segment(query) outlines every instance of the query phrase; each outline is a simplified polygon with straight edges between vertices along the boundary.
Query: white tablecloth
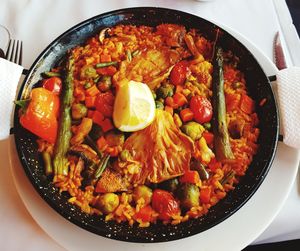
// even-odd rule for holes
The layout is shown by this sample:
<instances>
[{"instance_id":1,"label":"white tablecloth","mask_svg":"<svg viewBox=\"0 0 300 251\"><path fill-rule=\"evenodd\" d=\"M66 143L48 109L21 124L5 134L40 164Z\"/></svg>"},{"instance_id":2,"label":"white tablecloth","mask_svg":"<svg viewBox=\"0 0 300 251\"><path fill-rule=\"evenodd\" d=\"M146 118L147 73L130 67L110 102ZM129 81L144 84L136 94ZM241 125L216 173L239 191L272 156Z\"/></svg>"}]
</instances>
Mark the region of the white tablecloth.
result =
<instances>
[{"instance_id":1,"label":"white tablecloth","mask_svg":"<svg viewBox=\"0 0 300 251\"><path fill-rule=\"evenodd\" d=\"M274 33L279 30L285 35L286 43L286 52L291 52L296 44L290 45L293 38L291 34L292 26L285 30L287 9L282 8L284 0L217 0L210 2L199 2L191 0L152 0L147 1L135 0L115 0L103 1L89 0L85 1L75 0L46 0L42 1L34 0L0 0L0 23L8 27L14 38L23 40L24 48L23 67L29 68L33 61L48 44L63 32L74 25L88 18L110 10L129 7L144 6L157 6L177 9L198 15L229 27L239 32L247 38L272 59L272 49ZM41 229L34 221L22 203L14 186L9 169L8 158L8 140L0 141L0 197L1 201L0 212L0 236L1 250L64 250ZM286 203L271 225L267 229L254 243L262 243L300 238L300 200L298 179L297 179ZM291 65L296 62L288 54L287 63Z\"/></svg>"}]
</instances>

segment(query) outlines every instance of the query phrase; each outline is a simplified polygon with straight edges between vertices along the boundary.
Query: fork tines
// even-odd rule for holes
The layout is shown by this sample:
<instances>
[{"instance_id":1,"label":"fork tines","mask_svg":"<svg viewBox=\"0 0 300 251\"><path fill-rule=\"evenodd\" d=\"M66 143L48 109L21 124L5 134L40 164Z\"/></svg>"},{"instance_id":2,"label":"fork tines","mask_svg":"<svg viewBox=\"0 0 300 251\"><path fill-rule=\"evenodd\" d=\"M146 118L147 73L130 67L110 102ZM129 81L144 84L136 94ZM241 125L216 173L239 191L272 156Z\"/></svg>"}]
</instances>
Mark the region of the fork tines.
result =
<instances>
[{"instance_id":1,"label":"fork tines","mask_svg":"<svg viewBox=\"0 0 300 251\"><path fill-rule=\"evenodd\" d=\"M18 40L10 39L8 47L6 53L5 58L10 61L20 65L22 64L22 53L23 48L22 41Z\"/></svg>"}]
</instances>

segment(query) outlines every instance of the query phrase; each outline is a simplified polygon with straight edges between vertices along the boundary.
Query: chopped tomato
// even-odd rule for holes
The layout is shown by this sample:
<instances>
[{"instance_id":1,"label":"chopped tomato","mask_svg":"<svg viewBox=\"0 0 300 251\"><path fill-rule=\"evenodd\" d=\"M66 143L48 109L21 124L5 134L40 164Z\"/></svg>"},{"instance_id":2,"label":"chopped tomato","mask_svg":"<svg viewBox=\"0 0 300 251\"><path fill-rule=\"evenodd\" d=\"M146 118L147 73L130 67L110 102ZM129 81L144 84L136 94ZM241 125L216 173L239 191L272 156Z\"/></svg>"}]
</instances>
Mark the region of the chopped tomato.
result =
<instances>
[{"instance_id":1,"label":"chopped tomato","mask_svg":"<svg viewBox=\"0 0 300 251\"><path fill-rule=\"evenodd\" d=\"M194 115L194 118L197 122L202 124L208 122L212 119L213 112L212 110L212 106L209 100L205 97L200 96L196 95L191 98L190 104L190 108Z\"/></svg>"},{"instance_id":2,"label":"chopped tomato","mask_svg":"<svg viewBox=\"0 0 300 251\"><path fill-rule=\"evenodd\" d=\"M187 122L192 120L194 117L194 115L192 111L190 110L192 109L186 108L180 111L180 116L183 122Z\"/></svg>"},{"instance_id":3,"label":"chopped tomato","mask_svg":"<svg viewBox=\"0 0 300 251\"><path fill-rule=\"evenodd\" d=\"M165 105L169 106L175 109L179 108L178 107L178 106L174 101L173 97L166 97L165 101Z\"/></svg>"},{"instance_id":4,"label":"chopped tomato","mask_svg":"<svg viewBox=\"0 0 300 251\"><path fill-rule=\"evenodd\" d=\"M214 137L213 133L206 131L204 132L203 132L202 136L206 141L207 144L210 145L213 143Z\"/></svg>"},{"instance_id":5,"label":"chopped tomato","mask_svg":"<svg viewBox=\"0 0 300 251\"><path fill-rule=\"evenodd\" d=\"M95 106L95 102L96 98L95 96L89 96L85 98L85 104L87 108L93 108Z\"/></svg>"},{"instance_id":6,"label":"chopped tomato","mask_svg":"<svg viewBox=\"0 0 300 251\"><path fill-rule=\"evenodd\" d=\"M159 189L155 189L153 193L152 200L152 206L155 211L159 214L158 218L162 220L169 220L172 216L179 215L180 213L179 203L175 200L172 194L164 190Z\"/></svg>"},{"instance_id":7,"label":"chopped tomato","mask_svg":"<svg viewBox=\"0 0 300 251\"><path fill-rule=\"evenodd\" d=\"M112 122L109 118L105 118L100 124L101 128L102 128L103 132L106 132L113 129L114 127Z\"/></svg>"},{"instance_id":8,"label":"chopped tomato","mask_svg":"<svg viewBox=\"0 0 300 251\"><path fill-rule=\"evenodd\" d=\"M248 114L251 114L253 112L254 108L254 102L248 95L244 94L243 94L241 98L240 109L244 112Z\"/></svg>"},{"instance_id":9,"label":"chopped tomato","mask_svg":"<svg viewBox=\"0 0 300 251\"><path fill-rule=\"evenodd\" d=\"M117 68L114 66L109 66L105 67L96 69L97 73L103 75L107 75L112 76L117 72Z\"/></svg>"},{"instance_id":10,"label":"chopped tomato","mask_svg":"<svg viewBox=\"0 0 300 251\"><path fill-rule=\"evenodd\" d=\"M96 110L97 110L102 113L105 117L111 117L113 112L113 110L114 98L115 98L111 92L106 92L102 93L99 93L96 98L95 103Z\"/></svg>"},{"instance_id":11,"label":"chopped tomato","mask_svg":"<svg viewBox=\"0 0 300 251\"><path fill-rule=\"evenodd\" d=\"M100 59L101 62L111 62L111 56L106 54L101 54Z\"/></svg>"},{"instance_id":12,"label":"chopped tomato","mask_svg":"<svg viewBox=\"0 0 300 251\"><path fill-rule=\"evenodd\" d=\"M44 79L42 83L43 83L43 88L44 88L54 93L59 95L61 91L62 87L62 82L61 78L57 77L50 77L52 78Z\"/></svg>"},{"instance_id":13,"label":"chopped tomato","mask_svg":"<svg viewBox=\"0 0 300 251\"><path fill-rule=\"evenodd\" d=\"M179 93L175 93L173 97L173 99L174 103L178 105L180 107L184 105L188 102L186 98L183 94Z\"/></svg>"},{"instance_id":14,"label":"chopped tomato","mask_svg":"<svg viewBox=\"0 0 300 251\"><path fill-rule=\"evenodd\" d=\"M104 117L102 113L96 110L96 111L93 112L92 118L93 122L101 126L102 123L104 119Z\"/></svg>"},{"instance_id":15,"label":"chopped tomato","mask_svg":"<svg viewBox=\"0 0 300 251\"><path fill-rule=\"evenodd\" d=\"M103 151L108 147L108 144L106 140L102 135L97 141L97 145L100 150Z\"/></svg>"},{"instance_id":16,"label":"chopped tomato","mask_svg":"<svg viewBox=\"0 0 300 251\"><path fill-rule=\"evenodd\" d=\"M196 171L191 170L187 170L184 174L184 175L179 178L181 179L179 179L181 183L187 183L198 184L196 183L200 182L200 177L198 172Z\"/></svg>"},{"instance_id":17,"label":"chopped tomato","mask_svg":"<svg viewBox=\"0 0 300 251\"><path fill-rule=\"evenodd\" d=\"M216 158L213 158L208 165L208 166L211 170L212 171L214 172L218 169L222 167L222 166L221 162L217 161Z\"/></svg>"},{"instance_id":18,"label":"chopped tomato","mask_svg":"<svg viewBox=\"0 0 300 251\"><path fill-rule=\"evenodd\" d=\"M209 187L203 187L202 189L201 187L200 194L200 201L203 203L208 203L210 202L211 194L211 188Z\"/></svg>"},{"instance_id":19,"label":"chopped tomato","mask_svg":"<svg viewBox=\"0 0 300 251\"><path fill-rule=\"evenodd\" d=\"M172 70L171 71L170 75L170 79L172 83L172 84L177 85L181 85L185 82L188 71L187 63L186 61L183 61L176 63Z\"/></svg>"},{"instance_id":20,"label":"chopped tomato","mask_svg":"<svg viewBox=\"0 0 300 251\"><path fill-rule=\"evenodd\" d=\"M181 93L183 90L184 89L182 85L177 85L176 88L175 93Z\"/></svg>"},{"instance_id":21,"label":"chopped tomato","mask_svg":"<svg viewBox=\"0 0 300 251\"><path fill-rule=\"evenodd\" d=\"M95 84L89 88L85 91L86 95L89 96L94 97L92 96L97 96L100 92L96 85Z\"/></svg>"},{"instance_id":22,"label":"chopped tomato","mask_svg":"<svg viewBox=\"0 0 300 251\"><path fill-rule=\"evenodd\" d=\"M154 212L151 206L149 205L148 205L144 207L139 210L134 216L135 219L138 219L142 221L143 222L151 222L153 218L153 216L152 216Z\"/></svg>"}]
</instances>

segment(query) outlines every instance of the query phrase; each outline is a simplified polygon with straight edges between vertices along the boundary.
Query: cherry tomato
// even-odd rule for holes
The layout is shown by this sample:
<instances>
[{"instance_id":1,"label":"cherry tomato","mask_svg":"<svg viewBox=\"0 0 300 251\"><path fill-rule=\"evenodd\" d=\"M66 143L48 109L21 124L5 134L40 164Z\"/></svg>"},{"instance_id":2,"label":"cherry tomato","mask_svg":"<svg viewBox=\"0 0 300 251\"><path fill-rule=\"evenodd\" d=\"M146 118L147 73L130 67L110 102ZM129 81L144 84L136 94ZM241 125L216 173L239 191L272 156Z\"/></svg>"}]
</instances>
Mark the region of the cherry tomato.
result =
<instances>
[{"instance_id":1,"label":"cherry tomato","mask_svg":"<svg viewBox=\"0 0 300 251\"><path fill-rule=\"evenodd\" d=\"M155 189L153 193L152 200L152 206L155 211L159 214L158 218L162 220L168 220L172 217L170 216L179 215L180 211L179 204L174 198L172 194L164 190L159 189Z\"/></svg>"},{"instance_id":2,"label":"cherry tomato","mask_svg":"<svg viewBox=\"0 0 300 251\"><path fill-rule=\"evenodd\" d=\"M212 106L209 100L205 97L200 96L196 95L191 98L190 104L190 108L194 114L194 118L197 122L202 124L208 122L212 119L213 112L212 110Z\"/></svg>"},{"instance_id":3,"label":"cherry tomato","mask_svg":"<svg viewBox=\"0 0 300 251\"><path fill-rule=\"evenodd\" d=\"M44 79L42 83L43 83L43 88L44 88L56 94L60 94L62 87L62 82L61 78L57 77L51 77L47 79Z\"/></svg>"},{"instance_id":4,"label":"cherry tomato","mask_svg":"<svg viewBox=\"0 0 300 251\"><path fill-rule=\"evenodd\" d=\"M188 69L186 61L182 61L177 63L176 63L172 70L171 71L170 75L170 79L172 83L172 84L177 85L182 85L186 79L187 73L188 73Z\"/></svg>"},{"instance_id":5,"label":"cherry tomato","mask_svg":"<svg viewBox=\"0 0 300 251\"><path fill-rule=\"evenodd\" d=\"M103 93L99 93L96 98L95 103L96 110L97 110L102 113L105 117L111 117L113 112L114 98L115 98L111 92L105 92Z\"/></svg>"}]
</instances>

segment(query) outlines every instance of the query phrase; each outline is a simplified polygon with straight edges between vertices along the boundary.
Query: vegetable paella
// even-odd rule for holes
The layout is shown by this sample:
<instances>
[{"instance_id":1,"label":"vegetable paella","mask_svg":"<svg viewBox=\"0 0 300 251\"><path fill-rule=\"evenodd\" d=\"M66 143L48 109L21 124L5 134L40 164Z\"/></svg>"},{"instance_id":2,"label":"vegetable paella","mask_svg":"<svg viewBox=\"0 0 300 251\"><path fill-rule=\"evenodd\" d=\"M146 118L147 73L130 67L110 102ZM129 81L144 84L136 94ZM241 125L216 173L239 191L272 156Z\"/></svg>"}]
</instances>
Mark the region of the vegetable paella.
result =
<instances>
[{"instance_id":1,"label":"vegetable paella","mask_svg":"<svg viewBox=\"0 0 300 251\"><path fill-rule=\"evenodd\" d=\"M127 25L120 25L104 29L87 40L85 44L72 48L66 57L53 68L43 74L43 79L31 90L30 99L15 101L20 106L19 119L22 126L37 136L38 149L41 155L46 174L61 193L67 193L68 202L77 206L85 213L98 215L108 221L127 222L131 225L137 224L141 227L147 227L160 221L166 224L176 224L205 215L211 207L220 201L238 184L240 177L244 176L258 148L259 120L255 110L256 104L247 91L247 86L243 73L238 69L239 59L230 51L224 51L218 44L219 31L216 29L216 38L213 42L201 35L201 31L193 29L187 30L184 26L175 24L161 24L155 27Z\"/></svg>"}]
</instances>

